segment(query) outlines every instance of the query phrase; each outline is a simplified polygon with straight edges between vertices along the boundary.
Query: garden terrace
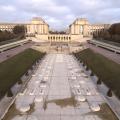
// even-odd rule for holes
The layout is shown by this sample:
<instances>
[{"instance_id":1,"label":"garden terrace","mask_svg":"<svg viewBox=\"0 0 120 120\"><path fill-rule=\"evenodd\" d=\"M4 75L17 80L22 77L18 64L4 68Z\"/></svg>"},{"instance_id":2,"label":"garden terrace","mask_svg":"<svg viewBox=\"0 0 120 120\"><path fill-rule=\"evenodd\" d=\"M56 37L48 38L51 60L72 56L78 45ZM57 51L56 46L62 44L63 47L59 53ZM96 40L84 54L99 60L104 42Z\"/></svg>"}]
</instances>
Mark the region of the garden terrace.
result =
<instances>
[{"instance_id":1,"label":"garden terrace","mask_svg":"<svg viewBox=\"0 0 120 120\"><path fill-rule=\"evenodd\" d=\"M31 69L31 67L37 60L42 58L45 54L46 53L42 53L40 52L32 49L28 49L23 52L5 61L1 63L0 64L0 98L2 98L6 93L7 92L8 92L13 85L20 81L22 76L27 72L30 67Z\"/></svg>"},{"instance_id":2,"label":"garden terrace","mask_svg":"<svg viewBox=\"0 0 120 120\"><path fill-rule=\"evenodd\" d=\"M88 68L92 70L94 74L96 74L99 78L101 80L114 92L119 99L120 99L120 65L116 63L101 55L92 51L91 49L87 49L85 50L84 50L80 52L77 53L73 53L74 56L80 61L84 62L84 65L85 63L88 67Z\"/></svg>"}]
</instances>

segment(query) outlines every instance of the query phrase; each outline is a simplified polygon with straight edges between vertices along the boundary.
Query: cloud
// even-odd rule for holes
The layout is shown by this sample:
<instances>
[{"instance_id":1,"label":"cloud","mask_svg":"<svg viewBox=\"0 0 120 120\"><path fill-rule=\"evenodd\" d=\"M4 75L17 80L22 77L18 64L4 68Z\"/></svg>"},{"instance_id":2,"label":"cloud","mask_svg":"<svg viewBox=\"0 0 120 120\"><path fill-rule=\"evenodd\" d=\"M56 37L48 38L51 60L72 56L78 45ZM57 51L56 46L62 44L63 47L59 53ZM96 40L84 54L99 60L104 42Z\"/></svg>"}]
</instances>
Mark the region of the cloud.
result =
<instances>
[{"instance_id":1,"label":"cloud","mask_svg":"<svg viewBox=\"0 0 120 120\"><path fill-rule=\"evenodd\" d=\"M0 0L0 5L2 12L0 15L1 20L12 21L25 21L29 20L33 17L38 16L43 17L50 26L51 27L58 29L63 29L67 27L68 27L68 25L72 23L75 18L80 17L87 17L91 24L92 23L108 23L119 22L120 17L119 12L120 14L120 0L77 0L10 0L12 1L6 0ZM7 15L10 13L11 13L9 16Z\"/></svg>"},{"instance_id":2,"label":"cloud","mask_svg":"<svg viewBox=\"0 0 120 120\"><path fill-rule=\"evenodd\" d=\"M51 15L49 14L54 15L58 15L62 14L69 13L69 8L68 7L63 5L61 6L56 4L54 1L50 0L30 0L32 1L25 0L27 1L23 0L18 0L17 3L19 4L20 8L21 9L28 12L32 13L36 13L34 12L41 14L42 15L46 15L44 14L48 15L46 14Z\"/></svg>"},{"instance_id":3,"label":"cloud","mask_svg":"<svg viewBox=\"0 0 120 120\"><path fill-rule=\"evenodd\" d=\"M4 12L15 12L16 10L16 8L14 6L10 5L0 5L1 11Z\"/></svg>"}]
</instances>

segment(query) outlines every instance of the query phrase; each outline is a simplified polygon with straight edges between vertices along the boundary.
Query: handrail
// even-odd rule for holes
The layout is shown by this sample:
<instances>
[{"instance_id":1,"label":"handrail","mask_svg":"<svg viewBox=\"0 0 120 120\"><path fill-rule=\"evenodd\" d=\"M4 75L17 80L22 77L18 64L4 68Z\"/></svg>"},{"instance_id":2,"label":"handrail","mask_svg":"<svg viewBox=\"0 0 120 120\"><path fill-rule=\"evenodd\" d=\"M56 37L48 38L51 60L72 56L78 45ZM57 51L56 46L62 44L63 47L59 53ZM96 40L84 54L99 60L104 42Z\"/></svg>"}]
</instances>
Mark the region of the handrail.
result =
<instances>
[{"instance_id":1,"label":"handrail","mask_svg":"<svg viewBox=\"0 0 120 120\"><path fill-rule=\"evenodd\" d=\"M2 45L0 47L0 52L2 52L8 49L10 49L14 47L16 47L20 45L22 45L30 41L28 40L30 39L23 39L25 40L16 41L18 42L13 42L8 44Z\"/></svg>"},{"instance_id":2,"label":"handrail","mask_svg":"<svg viewBox=\"0 0 120 120\"><path fill-rule=\"evenodd\" d=\"M89 40L88 43L95 44L97 46L102 47L115 52L118 53L120 53L120 47L106 43L95 40Z\"/></svg>"}]
</instances>

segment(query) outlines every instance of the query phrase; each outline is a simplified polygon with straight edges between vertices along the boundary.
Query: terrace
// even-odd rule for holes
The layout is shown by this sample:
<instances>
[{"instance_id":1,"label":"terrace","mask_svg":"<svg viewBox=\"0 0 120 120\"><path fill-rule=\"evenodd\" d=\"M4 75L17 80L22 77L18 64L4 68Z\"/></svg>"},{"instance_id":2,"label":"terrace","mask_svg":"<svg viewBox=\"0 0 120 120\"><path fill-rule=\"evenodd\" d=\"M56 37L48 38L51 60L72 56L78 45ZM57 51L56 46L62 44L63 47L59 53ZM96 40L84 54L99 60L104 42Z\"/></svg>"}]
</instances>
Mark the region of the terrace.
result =
<instances>
[{"instance_id":1,"label":"terrace","mask_svg":"<svg viewBox=\"0 0 120 120\"><path fill-rule=\"evenodd\" d=\"M26 88L23 92L18 95L14 103L6 115L4 119L5 120L79 120L89 120L87 119L94 120L117 120L117 118L112 111L101 94L98 91L96 87L89 76L85 74L84 69L81 64L79 65L72 55L60 54L48 54L42 62L35 74L32 77Z\"/></svg>"}]
</instances>

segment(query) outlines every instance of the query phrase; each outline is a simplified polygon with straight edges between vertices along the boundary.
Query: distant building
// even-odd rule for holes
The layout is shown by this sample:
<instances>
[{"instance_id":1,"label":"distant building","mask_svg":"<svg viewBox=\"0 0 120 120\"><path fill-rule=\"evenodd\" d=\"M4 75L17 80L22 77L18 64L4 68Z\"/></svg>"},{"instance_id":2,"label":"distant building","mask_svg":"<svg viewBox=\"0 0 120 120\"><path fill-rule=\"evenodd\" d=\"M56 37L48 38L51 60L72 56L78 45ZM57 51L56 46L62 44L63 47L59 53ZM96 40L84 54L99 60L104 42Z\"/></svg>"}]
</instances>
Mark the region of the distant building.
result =
<instances>
[{"instance_id":1,"label":"distant building","mask_svg":"<svg viewBox=\"0 0 120 120\"><path fill-rule=\"evenodd\" d=\"M32 19L31 23L27 24L26 23L27 28L27 32L28 36L30 34L48 34L49 32L49 26L42 18L36 17Z\"/></svg>"},{"instance_id":2,"label":"distant building","mask_svg":"<svg viewBox=\"0 0 120 120\"><path fill-rule=\"evenodd\" d=\"M99 32L107 30L110 26L109 24L90 24L87 19L83 18L79 18L81 19L76 19L69 27L70 34L76 35L91 36L94 34L99 34Z\"/></svg>"},{"instance_id":3,"label":"distant building","mask_svg":"<svg viewBox=\"0 0 120 120\"><path fill-rule=\"evenodd\" d=\"M36 18L33 18L31 22L26 24L22 23L0 23L0 30L4 31L2 30L12 31L15 26L18 25L24 25L27 29L26 28L26 33L27 35L36 34L48 34L49 32L49 26L43 19L39 17L34 17Z\"/></svg>"},{"instance_id":4,"label":"distant building","mask_svg":"<svg viewBox=\"0 0 120 120\"><path fill-rule=\"evenodd\" d=\"M49 26L42 18L38 17L34 17L31 21L30 23L0 23L0 30L3 30L12 31L15 26L18 25L24 25L26 28L26 33L29 37L29 35L33 35L37 37L41 40L46 40L58 42L68 42L76 40L78 41L82 39L80 38L92 36L94 34L99 34L99 32L107 30L110 26L109 24L90 24L87 19L83 18L79 18L74 21L69 27L65 33L67 34L56 34L52 33L51 35L51 31L49 34Z\"/></svg>"}]
</instances>

